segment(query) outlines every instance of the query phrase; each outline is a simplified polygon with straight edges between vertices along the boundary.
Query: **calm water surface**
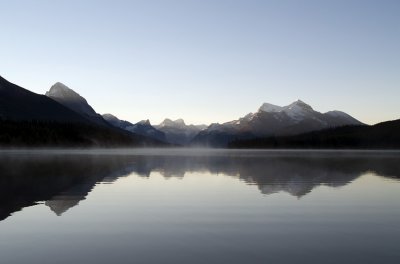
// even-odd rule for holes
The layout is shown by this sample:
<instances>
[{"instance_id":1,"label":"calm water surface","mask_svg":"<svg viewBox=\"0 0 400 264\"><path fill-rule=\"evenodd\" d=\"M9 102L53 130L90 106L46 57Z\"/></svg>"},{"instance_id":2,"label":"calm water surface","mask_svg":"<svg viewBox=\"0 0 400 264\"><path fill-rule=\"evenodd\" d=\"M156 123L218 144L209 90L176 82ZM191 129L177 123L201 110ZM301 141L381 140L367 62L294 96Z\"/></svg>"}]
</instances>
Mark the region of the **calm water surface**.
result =
<instances>
[{"instance_id":1,"label":"calm water surface","mask_svg":"<svg viewBox=\"0 0 400 264\"><path fill-rule=\"evenodd\" d=\"M0 151L0 263L86 263L340 263L400 263L400 152L262 151L190 150L170 150L144 149L139 150L96 150Z\"/></svg>"}]
</instances>

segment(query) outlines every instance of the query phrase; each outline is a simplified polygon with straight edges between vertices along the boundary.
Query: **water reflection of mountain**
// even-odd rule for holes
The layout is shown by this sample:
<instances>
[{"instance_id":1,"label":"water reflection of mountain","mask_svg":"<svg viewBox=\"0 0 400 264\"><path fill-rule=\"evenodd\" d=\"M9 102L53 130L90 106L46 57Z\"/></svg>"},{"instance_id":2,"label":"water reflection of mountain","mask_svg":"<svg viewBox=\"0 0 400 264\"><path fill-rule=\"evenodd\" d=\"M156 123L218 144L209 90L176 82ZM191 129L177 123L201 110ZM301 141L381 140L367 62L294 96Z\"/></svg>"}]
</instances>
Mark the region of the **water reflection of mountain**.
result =
<instances>
[{"instance_id":1,"label":"water reflection of mountain","mask_svg":"<svg viewBox=\"0 0 400 264\"><path fill-rule=\"evenodd\" d=\"M289 155L241 155L225 156L221 155L203 156L158 156L136 157L137 166L135 172L143 176L148 176L153 171L157 171L165 177L184 177L186 172L208 172L214 174L222 174L236 177L248 184L257 185L263 194L269 194L284 191L298 197L305 195L310 192L315 186L324 185L334 187L344 186L366 172L374 172L383 177L400 178L400 155L339 155L326 153L322 154L301 156L297 153Z\"/></svg>"},{"instance_id":2,"label":"water reflection of mountain","mask_svg":"<svg viewBox=\"0 0 400 264\"><path fill-rule=\"evenodd\" d=\"M42 155L4 154L0 155L0 219L4 219L14 212L43 201L55 214L60 215L83 200L98 182L111 182L118 178L134 172L141 176L148 177L152 171L157 171L165 177L183 177L188 172L206 172L214 174L223 174L235 177L248 184L256 184L263 194L269 194L284 191L298 197L305 195L317 186L324 185L335 187L346 185L364 173L370 171L386 177L400 178L400 156L388 154L380 155L350 155L340 156L331 153L307 155L300 153L288 154L278 153L266 155L258 152L243 154L243 152L236 153L230 152L224 153L217 154L191 155L150 155Z\"/></svg>"},{"instance_id":3,"label":"water reflection of mountain","mask_svg":"<svg viewBox=\"0 0 400 264\"><path fill-rule=\"evenodd\" d=\"M47 201L46 203L56 214L60 215L71 207L77 205L79 201L85 199L86 195L90 192L97 182L101 181L107 177L115 178L131 173L126 170L126 166L123 159L115 159L107 157L103 157L87 155L83 156L79 155L56 155L52 156L40 155L0 155L0 169L1 173L0 182L0 220L8 217L11 213L28 206L34 205L42 201Z\"/></svg>"}]
</instances>

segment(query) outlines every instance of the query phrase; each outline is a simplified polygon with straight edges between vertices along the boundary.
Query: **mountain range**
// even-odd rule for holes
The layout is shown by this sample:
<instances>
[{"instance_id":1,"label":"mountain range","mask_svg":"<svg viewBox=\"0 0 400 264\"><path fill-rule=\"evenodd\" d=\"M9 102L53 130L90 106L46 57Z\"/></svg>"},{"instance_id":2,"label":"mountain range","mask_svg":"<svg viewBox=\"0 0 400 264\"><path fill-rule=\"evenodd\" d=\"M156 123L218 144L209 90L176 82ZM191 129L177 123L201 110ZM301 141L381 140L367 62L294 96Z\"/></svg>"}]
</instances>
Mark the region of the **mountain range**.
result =
<instances>
[{"instance_id":1,"label":"mountain range","mask_svg":"<svg viewBox=\"0 0 400 264\"><path fill-rule=\"evenodd\" d=\"M149 120L142 120L135 124L133 124L128 121L118 119L117 117L111 114L103 114L103 118L110 124L114 126L128 131L155 139L162 141L167 142L166 136L164 132L158 130L151 125Z\"/></svg>"},{"instance_id":2,"label":"mountain range","mask_svg":"<svg viewBox=\"0 0 400 264\"><path fill-rule=\"evenodd\" d=\"M152 138L176 145L188 145L191 141L199 132L208 127L205 125L186 125L183 119L179 119L174 121L170 119L166 119L158 125L152 126L149 120L142 120L137 123L133 124L128 121L119 119L115 116L111 114L103 114L103 118L112 125L125 130L146 136Z\"/></svg>"},{"instance_id":3,"label":"mountain range","mask_svg":"<svg viewBox=\"0 0 400 264\"><path fill-rule=\"evenodd\" d=\"M239 119L221 124L212 124L206 129L202 131L193 139L192 144L197 145L217 146L224 147L230 142L234 140L256 138L260 137L293 135L311 131L348 125L362 125L364 124L342 111L332 111L325 113L316 112L312 107L300 100L298 100L286 106L279 106L265 103L254 113L250 113Z\"/></svg>"},{"instance_id":4,"label":"mountain range","mask_svg":"<svg viewBox=\"0 0 400 264\"><path fill-rule=\"evenodd\" d=\"M94 111L83 98L64 85L58 83L54 85L46 95L41 95L31 92L0 77L0 146L13 147L98 147L131 146L162 146L166 143L147 137L122 130L111 125L98 115Z\"/></svg>"},{"instance_id":5,"label":"mountain range","mask_svg":"<svg viewBox=\"0 0 400 264\"><path fill-rule=\"evenodd\" d=\"M168 118L155 127L159 130L165 133L167 141L171 143L181 145L185 145L189 144L198 133L208 127L205 125L187 125L183 119L172 120Z\"/></svg>"},{"instance_id":6,"label":"mountain range","mask_svg":"<svg viewBox=\"0 0 400 264\"><path fill-rule=\"evenodd\" d=\"M321 113L312 109L312 107L300 100L283 107L265 103L254 113L250 113L239 119L221 124L215 123L209 126L203 125L187 125L183 119L172 120L167 118L159 124L152 126L148 120L139 122L135 124L120 119L110 114L103 115L103 118L113 125L123 129L173 144L180 145L219 147L225 147L232 141L243 139L252 139L260 137L294 135L306 132L349 125L364 125L364 124L346 113L339 111L330 111L326 113Z\"/></svg>"},{"instance_id":7,"label":"mountain range","mask_svg":"<svg viewBox=\"0 0 400 264\"><path fill-rule=\"evenodd\" d=\"M400 140L390 135L400 124L396 123L388 126L379 125L375 128L364 124L346 113L340 111L318 112L305 102L298 100L286 106L280 106L267 103L262 104L256 112L247 114L235 120L223 123L214 123L208 126L204 125L187 125L183 119L172 120L167 118L158 125L152 125L148 119L133 123L119 118L111 114L100 114L96 112L86 99L70 88L59 82L53 85L45 95L36 94L9 82L0 76L0 145L10 146L23 145L34 146L38 145L99 146L146 146L165 145L223 147L288 147L307 147L309 142L315 148L324 146L339 147L360 147L365 146L378 147L386 144L369 144L373 141L386 140L388 146L392 140ZM351 140L342 136L343 131L352 131L353 142L360 143L346 144L331 143L336 141ZM376 137L366 139L364 134L369 131L375 131L372 135ZM329 144L325 139L329 135ZM292 143L299 140L303 143Z\"/></svg>"}]
</instances>

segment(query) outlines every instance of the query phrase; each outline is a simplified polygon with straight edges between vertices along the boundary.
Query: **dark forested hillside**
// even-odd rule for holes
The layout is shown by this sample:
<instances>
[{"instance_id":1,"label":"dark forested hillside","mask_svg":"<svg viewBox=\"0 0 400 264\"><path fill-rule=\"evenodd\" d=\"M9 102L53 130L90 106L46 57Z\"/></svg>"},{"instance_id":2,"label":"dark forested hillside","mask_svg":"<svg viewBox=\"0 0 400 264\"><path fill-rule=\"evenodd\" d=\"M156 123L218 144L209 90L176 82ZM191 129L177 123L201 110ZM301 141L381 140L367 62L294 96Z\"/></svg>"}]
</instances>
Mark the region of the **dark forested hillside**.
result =
<instances>
[{"instance_id":1,"label":"dark forested hillside","mask_svg":"<svg viewBox=\"0 0 400 264\"><path fill-rule=\"evenodd\" d=\"M165 144L155 140L149 139L145 137L120 130L90 124L74 123L65 123L46 121L20 121L0 120L0 146L3 147L107 147L140 146L160 146Z\"/></svg>"},{"instance_id":2,"label":"dark forested hillside","mask_svg":"<svg viewBox=\"0 0 400 264\"><path fill-rule=\"evenodd\" d=\"M234 141L229 144L229 148L314 148L319 149L323 148L356 149L400 149L400 119L381 123L371 126L347 126L311 132L293 136L279 137L272 137L260 138L249 140L242 140Z\"/></svg>"}]
</instances>

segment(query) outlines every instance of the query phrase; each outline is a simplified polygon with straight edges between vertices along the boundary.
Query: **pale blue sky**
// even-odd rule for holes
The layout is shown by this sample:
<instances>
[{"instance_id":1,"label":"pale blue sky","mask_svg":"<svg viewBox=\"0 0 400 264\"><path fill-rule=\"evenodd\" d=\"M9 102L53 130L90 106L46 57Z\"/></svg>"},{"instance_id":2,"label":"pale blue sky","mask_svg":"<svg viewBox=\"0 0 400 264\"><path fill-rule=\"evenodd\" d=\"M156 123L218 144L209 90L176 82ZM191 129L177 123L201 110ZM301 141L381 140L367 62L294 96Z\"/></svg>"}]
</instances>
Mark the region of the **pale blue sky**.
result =
<instances>
[{"instance_id":1,"label":"pale blue sky","mask_svg":"<svg viewBox=\"0 0 400 264\"><path fill-rule=\"evenodd\" d=\"M305 101L321 112L337 109L342 110L369 124L400 117L400 1L379 0L291 1L254 1L250 0L236 1L200 0L164 1L54 1L4 1L0 0L0 75L32 91L43 94L53 83L60 81L84 96L98 113L111 113L133 122L148 118L155 124L166 118L183 118L189 123L204 123L229 121L254 111L264 102L284 105L298 99Z\"/></svg>"}]
</instances>

